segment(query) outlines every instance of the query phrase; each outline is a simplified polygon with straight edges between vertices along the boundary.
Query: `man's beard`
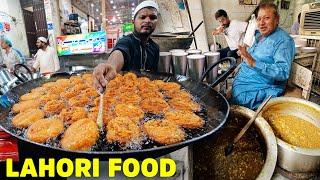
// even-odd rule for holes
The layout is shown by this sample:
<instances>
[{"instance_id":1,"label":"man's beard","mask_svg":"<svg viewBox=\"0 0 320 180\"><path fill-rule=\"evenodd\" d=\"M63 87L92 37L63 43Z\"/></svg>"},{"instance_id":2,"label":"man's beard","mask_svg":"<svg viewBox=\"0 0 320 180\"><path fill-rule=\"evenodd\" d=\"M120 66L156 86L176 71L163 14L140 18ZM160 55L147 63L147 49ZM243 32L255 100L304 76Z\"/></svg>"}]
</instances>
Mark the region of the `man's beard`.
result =
<instances>
[{"instance_id":1,"label":"man's beard","mask_svg":"<svg viewBox=\"0 0 320 180\"><path fill-rule=\"evenodd\" d=\"M147 38L153 33L154 29L153 29L148 32L138 32L135 28L134 32L138 37L143 38Z\"/></svg>"}]
</instances>

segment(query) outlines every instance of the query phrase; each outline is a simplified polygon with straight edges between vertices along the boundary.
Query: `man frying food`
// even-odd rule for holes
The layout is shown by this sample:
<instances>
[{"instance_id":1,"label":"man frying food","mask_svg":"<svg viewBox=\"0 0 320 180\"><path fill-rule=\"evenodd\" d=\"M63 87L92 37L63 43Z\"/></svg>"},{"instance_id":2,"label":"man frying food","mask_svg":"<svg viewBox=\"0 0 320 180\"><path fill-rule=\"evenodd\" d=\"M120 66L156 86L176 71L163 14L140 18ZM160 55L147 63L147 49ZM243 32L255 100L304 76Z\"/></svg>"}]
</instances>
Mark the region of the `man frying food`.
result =
<instances>
[{"instance_id":1,"label":"man frying food","mask_svg":"<svg viewBox=\"0 0 320 180\"><path fill-rule=\"evenodd\" d=\"M134 32L126 36L119 40L110 55L108 59L105 63L100 64L95 68L93 73L94 79L94 84L95 88L101 92L106 85L106 81L109 81L116 77L117 72L121 71L138 70L144 70L157 71L157 67L159 59L159 47L150 37L154 30L155 30L158 18L158 12L159 8L156 2L149 0L144 1L137 6L134 12L134 17L133 21L134 25Z\"/></svg>"}]
</instances>

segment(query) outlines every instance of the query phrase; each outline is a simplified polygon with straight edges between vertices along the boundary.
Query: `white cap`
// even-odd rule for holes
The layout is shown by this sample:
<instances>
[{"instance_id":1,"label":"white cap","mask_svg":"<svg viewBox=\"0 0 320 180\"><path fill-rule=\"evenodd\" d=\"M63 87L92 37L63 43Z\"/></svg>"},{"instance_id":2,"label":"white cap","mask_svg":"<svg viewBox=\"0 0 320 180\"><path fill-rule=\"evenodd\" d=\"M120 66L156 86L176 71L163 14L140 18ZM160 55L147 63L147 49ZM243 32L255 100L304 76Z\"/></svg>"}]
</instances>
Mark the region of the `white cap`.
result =
<instances>
[{"instance_id":1,"label":"white cap","mask_svg":"<svg viewBox=\"0 0 320 180\"><path fill-rule=\"evenodd\" d=\"M159 11L159 7L157 3L154 1L150 0L146 0L146 1L141 2L136 8L134 11L133 15L135 15L132 17L135 17L140 10L147 7L151 7L157 9L155 10Z\"/></svg>"},{"instance_id":2,"label":"white cap","mask_svg":"<svg viewBox=\"0 0 320 180\"><path fill-rule=\"evenodd\" d=\"M38 37L38 40L43 41L41 42L47 43L47 39L44 37Z\"/></svg>"}]
</instances>

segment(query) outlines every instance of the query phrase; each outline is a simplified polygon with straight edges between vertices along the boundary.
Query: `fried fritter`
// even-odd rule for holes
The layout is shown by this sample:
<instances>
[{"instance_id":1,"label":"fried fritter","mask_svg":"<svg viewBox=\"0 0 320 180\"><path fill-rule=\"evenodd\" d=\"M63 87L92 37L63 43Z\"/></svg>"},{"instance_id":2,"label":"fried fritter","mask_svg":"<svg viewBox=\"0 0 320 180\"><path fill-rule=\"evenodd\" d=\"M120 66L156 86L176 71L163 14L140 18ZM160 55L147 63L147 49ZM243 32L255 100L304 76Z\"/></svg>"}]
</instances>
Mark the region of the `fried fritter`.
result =
<instances>
[{"instance_id":1,"label":"fried fritter","mask_svg":"<svg viewBox=\"0 0 320 180\"><path fill-rule=\"evenodd\" d=\"M79 96L77 96L70 99L69 100L68 102L69 106L74 107L83 107L89 103L90 101L90 100L87 96L81 95Z\"/></svg>"},{"instance_id":2,"label":"fried fritter","mask_svg":"<svg viewBox=\"0 0 320 180\"><path fill-rule=\"evenodd\" d=\"M36 88L31 90L32 93L36 93L37 92L43 94L45 94L47 90L47 88L43 87L38 87Z\"/></svg>"},{"instance_id":3,"label":"fried fritter","mask_svg":"<svg viewBox=\"0 0 320 180\"><path fill-rule=\"evenodd\" d=\"M96 121L98 116L99 109L98 107L94 107L90 109L88 113L88 118L94 121ZM106 126L112 118L113 119L115 115L111 112L107 110L104 110L103 113L103 121Z\"/></svg>"},{"instance_id":4,"label":"fried fritter","mask_svg":"<svg viewBox=\"0 0 320 180\"><path fill-rule=\"evenodd\" d=\"M56 85L59 87L67 88L72 86L72 85L69 79L60 79L56 81Z\"/></svg>"},{"instance_id":5,"label":"fried fritter","mask_svg":"<svg viewBox=\"0 0 320 180\"><path fill-rule=\"evenodd\" d=\"M135 106L131 104L119 104L115 106L115 113L117 117L127 117L133 120L138 123L140 119L142 119L144 117L144 113L142 109L139 107Z\"/></svg>"},{"instance_id":6,"label":"fried fritter","mask_svg":"<svg viewBox=\"0 0 320 180\"><path fill-rule=\"evenodd\" d=\"M161 144L169 145L170 144L174 144L183 141L185 138L185 132L176 124L170 121L164 120L152 120L145 122L143 125L143 130L147 135L149 138Z\"/></svg>"},{"instance_id":7,"label":"fried fritter","mask_svg":"<svg viewBox=\"0 0 320 180\"><path fill-rule=\"evenodd\" d=\"M71 83L74 84L82 84L83 82L83 78L82 80L81 76L72 76L69 78Z\"/></svg>"},{"instance_id":8,"label":"fried fritter","mask_svg":"<svg viewBox=\"0 0 320 180\"><path fill-rule=\"evenodd\" d=\"M39 98L42 94L41 92L33 92L25 94L20 97L20 101L35 100Z\"/></svg>"},{"instance_id":9,"label":"fried fritter","mask_svg":"<svg viewBox=\"0 0 320 180\"><path fill-rule=\"evenodd\" d=\"M144 99L140 104L141 108L146 112L155 114L159 114L164 112L168 110L169 108L169 106L166 101L160 98L147 98L149 99Z\"/></svg>"},{"instance_id":10,"label":"fried fritter","mask_svg":"<svg viewBox=\"0 0 320 180\"><path fill-rule=\"evenodd\" d=\"M29 109L35 109L39 108L40 105L40 101L36 100L29 100L27 101L22 101L18 103L13 105L12 109L14 113L23 112Z\"/></svg>"},{"instance_id":11,"label":"fried fritter","mask_svg":"<svg viewBox=\"0 0 320 180\"><path fill-rule=\"evenodd\" d=\"M165 91L180 90L181 86L179 84L172 82L166 82L160 86L160 89L164 91Z\"/></svg>"},{"instance_id":12,"label":"fried fritter","mask_svg":"<svg viewBox=\"0 0 320 180\"><path fill-rule=\"evenodd\" d=\"M63 99L67 100L76 96L80 93L79 92L71 88L71 89L68 90L61 93L60 94L61 98L65 98Z\"/></svg>"},{"instance_id":13,"label":"fried fritter","mask_svg":"<svg viewBox=\"0 0 320 180\"><path fill-rule=\"evenodd\" d=\"M26 128L33 124L35 122L43 118L44 118L45 115L43 111L39 109L28 109L27 111L21 112L15 116L12 120L12 124L14 127L21 128Z\"/></svg>"},{"instance_id":14,"label":"fried fritter","mask_svg":"<svg viewBox=\"0 0 320 180\"><path fill-rule=\"evenodd\" d=\"M40 98L40 100L41 104L45 104L50 101L57 100L59 100L60 96L56 94L52 94L48 93L50 94L42 95Z\"/></svg>"},{"instance_id":15,"label":"fried fritter","mask_svg":"<svg viewBox=\"0 0 320 180\"><path fill-rule=\"evenodd\" d=\"M93 78L93 74L91 73L86 73L82 75L81 78L85 80L92 80Z\"/></svg>"},{"instance_id":16,"label":"fried fritter","mask_svg":"<svg viewBox=\"0 0 320 180\"><path fill-rule=\"evenodd\" d=\"M200 105L195 102L191 101L192 100L176 99L172 99L168 102L170 106L170 107L174 109L174 110L189 111L199 111L201 107L200 106Z\"/></svg>"},{"instance_id":17,"label":"fried fritter","mask_svg":"<svg viewBox=\"0 0 320 180\"><path fill-rule=\"evenodd\" d=\"M64 128L64 124L63 124L62 120L55 118L46 118L48 119L43 119L39 120L34 123L28 128L27 133L26 135L28 139L35 142L42 143L46 142L48 140L56 137L63 132Z\"/></svg>"},{"instance_id":18,"label":"fried fritter","mask_svg":"<svg viewBox=\"0 0 320 180\"><path fill-rule=\"evenodd\" d=\"M62 110L60 114L60 118L67 124L71 124L78 120L82 119L87 118L87 113L83 107L75 107L71 108L67 108Z\"/></svg>"},{"instance_id":19,"label":"fried fritter","mask_svg":"<svg viewBox=\"0 0 320 180\"><path fill-rule=\"evenodd\" d=\"M138 140L141 136L141 131L138 125L127 117L118 117L113 119L112 119L107 126L107 141L110 142L118 142L123 145L127 144L128 143L133 140Z\"/></svg>"},{"instance_id":20,"label":"fried fritter","mask_svg":"<svg viewBox=\"0 0 320 180\"><path fill-rule=\"evenodd\" d=\"M79 92L89 87L87 86L89 85L87 85L83 83L79 83L81 84L77 84L72 87L72 90L76 90L74 91Z\"/></svg>"},{"instance_id":21,"label":"fried fritter","mask_svg":"<svg viewBox=\"0 0 320 180\"><path fill-rule=\"evenodd\" d=\"M51 88L47 90L49 94L55 94L60 95L60 93L64 92L66 89L66 87L53 87L55 88Z\"/></svg>"},{"instance_id":22,"label":"fried fritter","mask_svg":"<svg viewBox=\"0 0 320 180\"><path fill-rule=\"evenodd\" d=\"M90 119L82 119L75 122L68 127L63 136L60 142L63 149L71 150L88 151L96 142L99 136L99 131L96 122Z\"/></svg>"},{"instance_id":23,"label":"fried fritter","mask_svg":"<svg viewBox=\"0 0 320 180\"><path fill-rule=\"evenodd\" d=\"M125 92L120 95L119 95L118 99L119 103L130 104L139 104L141 100L140 96L138 94L128 91L130 92Z\"/></svg>"},{"instance_id":24,"label":"fried fritter","mask_svg":"<svg viewBox=\"0 0 320 180\"><path fill-rule=\"evenodd\" d=\"M127 72L124 76L123 74L123 78L124 82L132 81L136 81L138 77L137 76L137 75L131 72L128 73Z\"/></svg>"},{"instance_id":25,"label":"fried fritter","mask_svg":"<svg viewBox=\"0 0 320 180\"><path fill-rule=\"evenodd\" d=\"M177 111L175 112L166 112L165 115L165 119L169 121L173 122L180 126L185 128L194 129L202 127L204 124L205 123L204 120L192 112L186 111Z\"/></svg>"},{"instance_id":26,"label":"fried fritter","mask_svg":"<svg viewBox=\"0 0 320 180\"><path fill-rule=\"evenodd\" d=\"M44 109L43 107L45 113L48 114L52 115L55 114L59 114L64 107L65 109L65 102L61 100L54 100L47 102L44 107Z\"/></svg>"},{"instance_id":27,"label":"fried fritter","mask_svg":"<svg viewBox=\"0 0 320 180\"><path fill-rule=\"evenodd\" d=\"M83 90L82 89L81 94L82 94L88 97L93 98L100 96L99 95L95 88L91 87L88 88Z\"/></svg>"},{"instance_id":28,"label":"fried fritter","mask_svg":"<svg viewBox=\"0 0 320 180\"><path fill-rule=\"evenodd\" d=\"M188 93L188 92L181 90L173 90L171 91L165 91L165 93L164 93L166 97L173 99L188 100L192 100L191 98L191 94Z\"/></svg>"},{"instance_id":29,"label":"fried fritter","mask_svg":"<svg viewBox=\"0 0 320 180\"><path fill-rule=\"evenodd\" d=\"M141 98L145 99L148 98L159 98L163 99L164 98L163 94L158 91L150 90L143 90L145 91L140 91L140 94Z\"/></svg>"},{"instance_id":30,"label":"fried fritter","mask_svg":"<svg viewBox=\"0 0 320 180\"><path fill-rule=\"evenodd\" d=\"M47 89L47 90L51 88L53 88L57 85L56 84L55 82L49 82L44 84L41 86Z\"/></svg>"}]
</instances>

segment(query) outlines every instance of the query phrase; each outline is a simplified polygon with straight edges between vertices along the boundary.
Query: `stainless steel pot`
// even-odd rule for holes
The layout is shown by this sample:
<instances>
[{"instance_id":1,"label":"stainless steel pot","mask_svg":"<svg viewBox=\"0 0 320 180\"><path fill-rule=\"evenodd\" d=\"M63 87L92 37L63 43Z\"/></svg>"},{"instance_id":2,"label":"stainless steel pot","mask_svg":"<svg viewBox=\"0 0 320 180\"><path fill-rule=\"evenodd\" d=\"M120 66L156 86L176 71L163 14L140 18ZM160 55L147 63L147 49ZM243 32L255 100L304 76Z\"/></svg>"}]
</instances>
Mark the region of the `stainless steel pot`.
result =
<instances>
[{"instance_id":1,"label":"stainless steel pot","mask_svg":"<svg viewBox=\"0 0 320 180\"><path fill-rule=\"evenodd\" d=\"M258 180L262 180L271 179L272 176L276 165L277 157L277 145L276 138L272 130L272 129L266 121L265 119L260 116L254 121L254 124L258 129L263 137L263 139L265 143L267 152L266 151L266 156L265 163L260 173L256 179ZM238 114L247 117L248 121L251 117L253 117L255 112L247 108L240 106L231 106L231 113Z\"/></svg>"},{"instance_id":2,"label":"stainless steel pot","mask_svg":"<svg viewBox=\"0 0 320 180\"><path fill-rule=\"evenodd\" d=\"M12 77L10 73L6 68L2 68L1 70L0 68L0 86L4 86L5 85L12 80Z\"/></svg>"},{"instance_id":3,"label":"stainless steel pot","mask_svg":"<svg viewBox=\"0 0 320 180\"><path fill-rule=\"evenodd\" d=\"M315 172L320 170L320 149L312 149L302 148L289 144L285 142L279 138L277 138L278 150L278 165L282 168L288 171L293 172ZM269 101L268 105L264 109L262 113L265 119L268 119L264 113L265 112L271 111L274 113L284 113L290 115L296 116L310 122L314 124L318 127L320 127L320 106L311 102L301 99L290 97L278 97L280 98L275 98Z\"/></svg>"}]
</instances>

